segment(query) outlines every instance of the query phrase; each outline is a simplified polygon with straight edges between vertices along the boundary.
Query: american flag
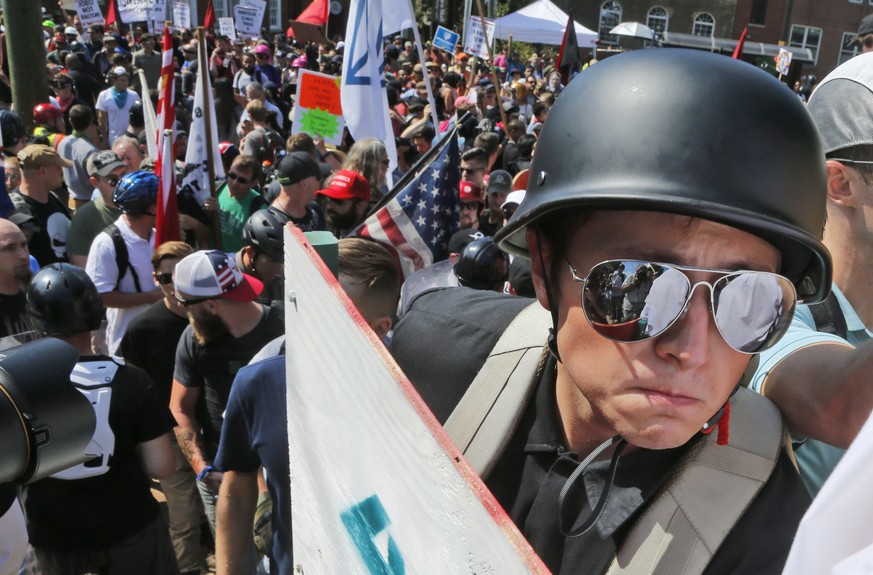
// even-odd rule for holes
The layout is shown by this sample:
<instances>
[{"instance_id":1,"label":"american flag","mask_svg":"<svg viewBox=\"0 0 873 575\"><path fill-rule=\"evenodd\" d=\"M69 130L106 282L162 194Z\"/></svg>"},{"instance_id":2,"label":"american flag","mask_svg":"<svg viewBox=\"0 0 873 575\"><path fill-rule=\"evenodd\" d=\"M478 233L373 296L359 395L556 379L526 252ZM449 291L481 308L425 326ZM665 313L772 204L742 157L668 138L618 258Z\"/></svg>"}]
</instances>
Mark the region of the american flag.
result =
<instances>
[{"instance_id":1,"label":"american flag","mask_svg":"<svg viewBox=\"0 0 873 575\"><path fill-rule=\"evenodd\" d=\"M214 270L216 279L222 292L227 292L242 283L243 275L237 268L232 258L233 256L224 253L218 250L213 250L207 253Z\"/></svg>"},{"instance_id":2,"label":"american flag","mask_svg":"<svg viewBox=\"0 0 873 575\"><path fill-rule=\"evenodd\" d=\"M448 256L448 240L459 227L460 206L458 188L460 182L457 131L453 131L438 144L438 149L430 161L416 167L417 171L411 181L366 219L358 233L361 237L370 238L389 245L397 251L405 274L408 275Z\"/></svg>"}]
</instances>

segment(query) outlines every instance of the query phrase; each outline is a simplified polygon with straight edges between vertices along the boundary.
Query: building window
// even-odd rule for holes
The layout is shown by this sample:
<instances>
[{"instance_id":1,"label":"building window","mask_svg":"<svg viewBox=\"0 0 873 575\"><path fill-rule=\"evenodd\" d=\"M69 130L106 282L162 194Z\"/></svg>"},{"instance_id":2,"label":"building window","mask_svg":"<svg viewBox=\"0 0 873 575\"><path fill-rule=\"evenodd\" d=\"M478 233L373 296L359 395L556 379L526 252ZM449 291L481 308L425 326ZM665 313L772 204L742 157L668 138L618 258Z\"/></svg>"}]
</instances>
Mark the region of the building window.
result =
<instances>
[{"instance_id":1,"label":"building window","mask_svg":"<svg viewBox=\"0 0 873 575\"><path fill-rule=\"evenodd\" d=\"M767 8L768 0L753 0L752 2L749 20L749 24L754 25L765 25L766 14Z\"/></svg>"},{"instance_id":2,"label":"building window","mask_svg":"<svg viewBox=\"0 0 873 575\"><path fill-rule=\"evenodd\" d=\"M617 36L609 34L609 31L622 22L622 8L619 2L613 0L609 0L602 4L600 12L599 27L599 31L600 43L605 44L618 44Z\"/></svg>"},{"instance_id":3,"label":"building window","mask_svg":"<svg viewBox=\"0 0 873 575\"><path fill-rule=\"evenodd\" d=\"M816 63L821 42L822 32L822 28L817 28L798 25L792 25L789 45L793 47L808 48L811 52Z\"/></svg>"},{"instance_id":4,"label":"building window","mask_svg":"<svg viewBox=\"0 0 873 575\"><path fill-rule=\"evenodd\" d=\"M214 9L216 14L216 18L228 17L232 17L231 9L229 5L231 0L214 0Z\"/></svg>"},{"instance_id":5,"label":"building window","mask_svg":"<svg viewBox=\"0 0 873 575\"><path fill-rule=\"evenodd\" d=\"M863 4L863 0L849 0L849 3L856 4Z\"/></svg>"},{"instance_id":6,"label":"building window","mask_svg":"<svg viewBox=\"0 0 873 575\"><path fill-rule=\"evenodd\" d=\"M268 24L271 31L281 30L281 24L279 0L269 0L268 9Z\"/></svg>"},{"instance_id":7,"label":"building window","mask_svg":"<svg viewBox=\"0 0 873 575\"><path fill-rule=\"evenodd\" d=\"M655 6L649 10L647 18L647 26L653 30L657 34L661 35L668 30L669 19L667 11L663 7Z\"/></svg>"},{"instance_id":8,"label":"building window","mask_svg":"<svg viewBox=\"0 0 873 575\"><path fill-rule=\"evenodd\" d=\"M692 31L692 35L697 36L708 36L710 37L714 35L715 23L715 19L710 13L699 13L694 19Z\"/></svg>"},{"instance_id":9,"label":"building window","mask_svg":"<svg viewBox=\"0 0 873 575\"><path fill-rule=\"evenodd\" d=\"M843 32L842 37L841 48L837 65L840 65L860 53L860 48L854 41L858 35L853 32Z\"/></svg>"}]
</instances>

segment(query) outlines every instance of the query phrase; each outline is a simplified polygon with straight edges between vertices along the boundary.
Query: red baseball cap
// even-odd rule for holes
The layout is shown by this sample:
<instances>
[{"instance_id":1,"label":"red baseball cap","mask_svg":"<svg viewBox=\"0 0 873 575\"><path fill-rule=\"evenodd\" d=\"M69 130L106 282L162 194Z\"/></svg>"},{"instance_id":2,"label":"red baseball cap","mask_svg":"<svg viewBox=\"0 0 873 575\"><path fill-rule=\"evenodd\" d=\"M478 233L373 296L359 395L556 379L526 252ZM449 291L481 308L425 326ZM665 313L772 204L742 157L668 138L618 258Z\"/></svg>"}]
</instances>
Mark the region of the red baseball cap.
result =
<instances>
[{"instance_id":1,"label":"red baseball cap","mask_svg":"<svg viewBox=\"0 0 873 575\"><path fill-rule=\"evenodd\" d=\"M477 201L484 204L484 199L482 193L482 189L478 187L470 181L462 180L459 185L460 195L460 201Z\"/></svg>"},{"instance_id":2,"label":"red baseball cap","mask_svg":"<svg viewBox=\"0 0 873 575\"><path fill-rule=\"evenodd\" d=\"M328 187L322 190L317 191L315 195L322 195L335 200L357 199L367 201L371 201L371 189L369 183L365 177L358 172L351 170L341 170L336 173Z\"/></svg>"}]
</instances>

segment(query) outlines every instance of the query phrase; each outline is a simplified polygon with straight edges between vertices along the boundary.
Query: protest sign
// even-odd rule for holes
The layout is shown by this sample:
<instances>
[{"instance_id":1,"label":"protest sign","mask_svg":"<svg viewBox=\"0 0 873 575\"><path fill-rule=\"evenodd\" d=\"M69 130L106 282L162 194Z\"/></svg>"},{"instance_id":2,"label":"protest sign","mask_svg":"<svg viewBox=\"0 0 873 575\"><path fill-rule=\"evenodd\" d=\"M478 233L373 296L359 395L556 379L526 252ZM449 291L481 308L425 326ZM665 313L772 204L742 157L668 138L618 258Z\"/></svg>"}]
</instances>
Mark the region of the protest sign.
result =
<instances>
[{"instance_id":1,"label":"protest sign","mask_svg":"<svg viewBox=\"0 0 873 575\"><path fill-rule=\"evenodd\" d=\"M80 21L85 28L95 24L103 24L105 20L98 4L96 0L75 0L75 8Z\"/></svg>"},{"instance_id":2,"label":"protest sign","mask_svg":"<svg viewBox=\"0 0 873 575\"><path fill-rule=\"evenodd\" d=\"M285 260L286 326L285 358L291 491L294 498L291 521L295 570L301 573L465 573L498 574L549 573L546 568L446 434L312 246L297 227L289 224L284 231Z\"/></svg>"},{"instance_id":3,"label":"protest sign","mask_svg":"<svg viewBox=\"0 0 873 575\"><path fill-rule=\"evenodd\" d=\"M475 16L471 16L468 22L466 40L464 48L464 52L482 59L489 59L488 46L493 46L494 32L495 24L493 20L485 19L487 34L487 43L486 36L483 32L481 19Z\"/></svg>"},{"instance_id":4,"label":"protest sign","mask_svg":"<svg viewBox=\"0 0 873 575\"><path fill-rule=\"evenodd\" d=\"M238 5L234 7L234 25L240 36L252 38L256 38L260 35L261 21L258 9L248 6Z\"/></svg>"},{"instance_id":5,"label":"protest sign","mask_svg":"<svg viewBox=\"0 0 873 575\"><path fill-rule=\"evenodd\" d=\"M312 136L320 136L326 143L337 145L341 143L344 124L341 105L339 81L337 77L306 70L301 68L298 72L297 88L292 125L292 133L305 132Z\"/></svg>"},{"instance_id":6,"label":"protest sign","mask_svg":"<svg viewBox=\"0 0 873 575\"><path fill-rule=\"evenodd\" d=\"M789 69L793 54L788 50L784 48L780 48L778 54L774 59L776 63L776 68L779 74L784 75L788 75Z\"/></svg>"},{"instance_id":7,"label":"protest sign","mask_svg":"<svg viewBox=\"0 0 873 575\"><path fill-rule=\"evenodd\" d=\"M438 26L436 33L432 42L432 45L445 51L453 55L456 46L461 35L442 26Z\"/></svg>"},{"instance_id":8,"label":"protest sign","mask_svg":"<svg viewBox=\"0 0 873 575\"><path fill-rule=\"evenodd\" d=\"M191 27L190 16L190 5L186 2L174 2L173 7L173 21L176 27L186 29Z\"/></svg>"},{"instance_id":9,"label":"protest sign","mask_svg":"<svg viewBox=\"0 0 873 575\"><path fill-rule=\"evenodd\" d=\"M232 42L236 37L236 32L233 17L218 17L219 31L220 35L229 38Z\"/></svg>"},{"instance_id":10,"label":"protest sign","mask_svg":"<svg viewBox=\"0 0 873 575\"><path fill-rule=\"evenodd\" d=\"M154 0L116 0L116 6L120 17L123 22L130 22L145 21L149 20L151 10L154 4Z\"/></svg>"}]
</instances>

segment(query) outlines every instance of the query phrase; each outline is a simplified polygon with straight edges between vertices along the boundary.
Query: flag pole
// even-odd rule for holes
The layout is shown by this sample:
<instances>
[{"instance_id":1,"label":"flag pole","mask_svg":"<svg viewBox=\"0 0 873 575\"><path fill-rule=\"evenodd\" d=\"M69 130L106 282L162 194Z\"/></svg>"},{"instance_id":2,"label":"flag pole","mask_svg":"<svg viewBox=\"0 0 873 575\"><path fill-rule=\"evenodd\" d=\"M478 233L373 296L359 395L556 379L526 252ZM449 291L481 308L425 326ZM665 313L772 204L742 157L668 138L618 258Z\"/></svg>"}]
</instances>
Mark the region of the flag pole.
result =
<instances>
[{"instance_id":1,"label":"flag pole","mask_svg":"<svg viewBox=\"0 0 873 575\"><path fill-rule=\"evenodd\" d=\"M494 66L494 58L492 49L489 41L484 14L484 10L482 0L476 0L478 10L486 47L489 56L492 82L495 87L499 111L505 131L508 125L505 109L504 111L501 93L501 84L498 80Z\"/></svg>"},{"instance_id":2,"label":"flag pole","mask_svg":"<svg viewBox=\"0 0 873 575\"><path fill-rule=\"evenodd\" d=\"M207 104L203 106L206 153L206 157L210 159L207 164L208 181L210 196L217 200L217 191L215 183L215 168L211 160L214 156L212 127L211 118L213 112ZM205 28L198 25L199 65L199 72L198 76L204 96L204 103L209 102L207 75L209 71L206 48ZM222 249L220 220L216 211L212 218L212 227L215 244L217 249Z\"/></svg>"},{"instance_id":3,"label":"flag pole","mask_svg":"<svg viewBox=\"0 0 873 575\"><path fill-rule=\"evenodd\" d=\"M451 138L452 134L458 130L458 125L456 124L448 131L442 139L422 156L418 160L398 181L392 188L367 214L364 219L365 220L379 210L405 188L408 183L416 176L422 166L427 165L431 160L435 156L447 145ZM465 118L471 113L467 112L464 117ZM355 233L350 233L349 237Z\"/></svg>"},{"instance_id":4,"label":"flag pole","mask_svg":"<svg viewBox=\"0 0 873 575\"><path fill-rule=\"evenodd\" d=\"M424 56L419 30L417 25L412 27L416 48L418 52L420 62L422 66L422 71L424 76L428 101L431 107L431 120L433 121L435 132L439 135L439 119L437 113L434 96L432 90L429 72L427 71L426 62Z\"/></svg>"}]
</instances>

